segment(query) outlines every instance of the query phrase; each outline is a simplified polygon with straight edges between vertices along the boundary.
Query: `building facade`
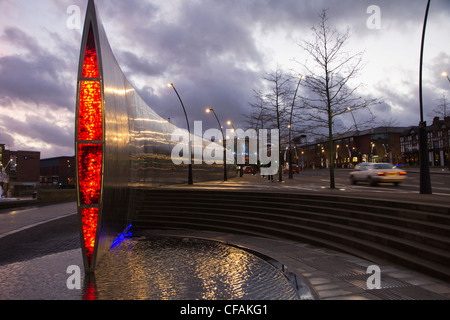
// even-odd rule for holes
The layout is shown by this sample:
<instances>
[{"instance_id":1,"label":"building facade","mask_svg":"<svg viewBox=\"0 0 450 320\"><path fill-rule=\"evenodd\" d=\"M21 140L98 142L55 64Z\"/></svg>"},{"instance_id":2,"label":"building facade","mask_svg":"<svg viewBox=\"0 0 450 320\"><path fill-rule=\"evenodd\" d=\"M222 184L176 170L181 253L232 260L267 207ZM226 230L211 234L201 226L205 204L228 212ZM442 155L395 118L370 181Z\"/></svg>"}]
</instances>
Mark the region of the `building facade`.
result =
<instances>
[{"instance_id":1,"label":"building facade","mask_svg":"<svg viewBox=\"0 0 450 320\"><path fill-rule=\"evenodd\" d=\"M12 196L16 197L25 196L30 196L35 195L39 181L40 152L34 151L21 151L23 150L16 151L6 150L4 145L0 145L1 153L1 182L2 196Z\"/></svg>"},{"instance_id":2,"label":"building facade","mask_svg":"<svg viewBox=\"0 0 450 320\"><path fill-rule=\"evenodd\" d=\"M40 160L40 185L44 187L75 187L75 175L76 171L75 162L75 156L63 156L61 157L57 157L44 159Z\"/></svg>"},{"instance_id":3,"label":"building facade","mask_svg":"<svg viewBox=\"0 0 450 320\"><path fill-rule=\"evenodd\" d=\"M360 162L390 162L401 165L404 164L400 148L400 137L402 133L406 128L404 127L379 127L361 131L353 131L337 136L333 140L333 147L332 156L336 167L352 167ZM328 140L324 138L315 141L296 145L297 153L300 161L305 167L320 168L328 168L331 162L330 159L329 144Z\"/></svg>"},{"instance_id":4,"label":"building facade","mask_svg":"<svg viewBox=\"0 0 450 320\"><path fill-rule=\"evenodd\" d=\"M430 167L431 166L450 166L449 156L450 152L450 117L446 117L442 119L435 117L431 126L427 126L428 157ZM400 138L401 150L402 155L408 165L419 165L419 150L418 127L414 126L409 128L403 132Z\"/></svg>"}]
</instances>

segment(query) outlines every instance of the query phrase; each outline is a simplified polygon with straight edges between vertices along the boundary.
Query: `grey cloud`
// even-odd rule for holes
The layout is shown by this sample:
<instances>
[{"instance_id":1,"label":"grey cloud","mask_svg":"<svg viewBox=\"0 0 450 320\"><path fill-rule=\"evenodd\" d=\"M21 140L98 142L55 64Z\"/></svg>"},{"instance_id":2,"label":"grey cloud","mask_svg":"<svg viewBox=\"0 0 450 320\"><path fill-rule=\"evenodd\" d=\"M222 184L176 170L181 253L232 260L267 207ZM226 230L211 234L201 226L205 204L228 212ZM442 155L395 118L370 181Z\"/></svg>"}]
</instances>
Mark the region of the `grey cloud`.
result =
<instances>
[{"instance_id":1,"label":"grey cloud","mask_svg":"<svg viewBox=\"0 0 450 320\"><path fill-rule=\"evenodd\" d=\"M8 132L20 132L21 135L28 137L31 139L40 140L46 143L51 144L56 147L66 147L70 146L73 147L74 138L73 127L64 127L58 126L57 119L53 119L45 117L40 118L36 120L34 117L26 116L23 122L6 115L0 115L0 123Z\"/></svg>"},{"instance_id":2,"label":"grey cloud","mask_svg":"<svg viewBox=\"0 0 450 320\"><path fill-rule=\"evenodd\" d=\"M14 145L14 139L13 134L11 134L12 131L5 128L0 125L0 143L5 144L7 145L7 149L11 149Z\"/></svg>"},{"instance_id":3,"label":"grey cloud","mask_svg":"<svg viewBox=\"0 0 450 320\"><path fill-rule=\"evenodd\" d=\"M171 88L155 90L168 82L174 82L186 106L191 123L195 120L204 120L204 127L212 128L217 126L213 116L205 114L204 109L210 106L215 108L222 121L233 120L236 126L245 127L244 121L240 121L241 115L249 112L248 102L253 99L251 90L261 88L260 70L264 70L265 52L260 52L254 38L254 30L280 32L281 36L288 39L299 34L302 38L310 36L310 27L317 23L320 11L325 8L329 9L330 22L339 29L351 24L356 38L366 37L371 31L366 28L367 10L368 5L380 5L383 25L404 32L410 32L408 28L422 24L426 2L422 1L397 0L393 1L371 0L319 0L315 1L297 0L261 0L181 1L174 5L178 19L174 19L172 14L162 10L162 2L137 0L127 1L96 0L97 6L118 61L132 83L134 79L145 80L143 88L137 88L142 96L162 117L169 118L180 127L185 127L184 115L176 95ZM0 40L20 49L25 54L0 57L0 102L3 107L14 107L14 102L21 101L32 107L38 105L43 109L47 105L54 109L65 108L64 112L74 113L76 74L81 36L74 32L57 34L52 37L53 52L49 52L45 45L17 28L12 27L4 30ZM66 150L72 143L73 128L61 128L41 120L41 124L34 123L34 119L28 119L27 125L2 117L0 131L2 136L11 130L15 131L13 124L31 136L53 143L61 150ZM394 88L380 84L379 91L386 102L373 110L380 117L393 114L394 110L388 101L403 106L408 110L399 121L409 124L417 124L418 98L416 88L412 85L412 95L399 96ZM450 10L450 2L446 0L437 0L432 3L429 23L433 24L436 19ZM436 104L436 94L448 89L448 83L443 81L434 88L425 88L425 104ZM439 73L442 67L449 66L449 57L445 52L429 61L427 67ZM87 1L73 0L61 5L63 14L66 5L77 3L82 10L82 20ZM57 6L61 6L60 1L50 0Z\"/></svg>"},{"instance_id":4,"label":"grey cloud","mask_svg":"<svg viewBox=\"0 0 450 320\"><path fill-rule=\"evenodd\" d=\"M66 78L67 66L63 59L44 50L37 42L20 30L16 28L7 28L2 36L2 40L13 44L20 48L28 50L27 54L6 56L0 57L0 96L2 101L7 101L9 105L16 100L37 105L46 105L73 110L73 103L74 99L69 97L74 94L75 87L73 83L68 83Z\"/></svg>"},{"instance_id":5,"label":"grey cloud","mask_svg":"<svg viewBox=\"0 0 450 320\"><path fill-rule=\"evenodd\" d=\"M166 65L162 64L155 61L148 61L146 57L142 56L138 56L138 55L132 52L128 51L122 51L118 53L118 59L122 62L122 66L128 69L130 73L135 74L143 74L149 76L157 76L162 74L166 69Z\"/></svg>"},{"instance_id":6,"label":"grey cloud","mask_svg":"<svg viewBox=\"0 0 450 320\"><path fill-rule=\"evenodd\" d=\"M241 15L234 15L226 10L222 4L211 5L195 2L183 2L180 9L179 18L176 23L150 19L143 25L139 21L126 19L123 15L118 14L119 24L132 31L122 45L127 49L129 44L133 44L133 52L116 50L119 64L124 66L130 81L137 75L146 75L152 85L152 79L163 83L174 82L188 110L189 118L193 120L203 120L210 126L217 126L214 119L204 113L206 106L212 106L222 114L223 120L230 119L237 121L246 110L254 88L258 86L259 72L251 70L247 65L263 65L262 53L258 52L252 37L252 25ZM174 93L170 90L165 91L158 96L154 95L148 88L137 88L145 100L164 118L169 118L181 126L185 126L184 114Z\"/></svg>"}]
</instances>

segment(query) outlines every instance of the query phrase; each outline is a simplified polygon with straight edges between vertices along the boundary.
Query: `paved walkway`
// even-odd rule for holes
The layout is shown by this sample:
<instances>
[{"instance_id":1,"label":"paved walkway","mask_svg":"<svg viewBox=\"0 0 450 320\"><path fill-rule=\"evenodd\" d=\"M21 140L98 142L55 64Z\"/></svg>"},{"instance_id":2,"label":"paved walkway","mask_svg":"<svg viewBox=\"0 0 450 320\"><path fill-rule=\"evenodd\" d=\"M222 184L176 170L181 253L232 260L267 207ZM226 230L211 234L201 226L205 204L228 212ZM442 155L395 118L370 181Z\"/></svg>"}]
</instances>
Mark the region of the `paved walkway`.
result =
<instances>
[{"instance_id":1,"label":"paved walkway","mask_svg":"<svg viewBox=\"0 0 450 320\"><path fill-rule=\"evenodd\" d=\"M152 230L151 235L166 235L184 237L192 237L223 242L260 253L276 261L283 266L285 271L291 272L300 278L299 284L304 283L310 290L314 299L343 300L450 300L450 283L444 282L434 278L382 260L370 261L332 250L296 242L214 232L179 230ZM367 287L367 281L372 274L367 274L367 268L372 265L380 267L380 289L371 289ZM308 290L300 287L299 291L302 298L309 299ZM369 281L369 285L375 282Z\"/></svg>"},{"instance_id":2,"label":"paved walkway","mask_svg":"<svg viewBox=\"0 0 450 320\"><path fill-rule=\"evenodd\" d=\"M0 211L0 239L8 235L21 231L61 218L72 215L77 213L76 202L69 202L67 203L51 205L42 207L38 206L33 206L24 208L6 209ZM20 199L15 201L21 201Z\"/></svg>"}]
</instances>

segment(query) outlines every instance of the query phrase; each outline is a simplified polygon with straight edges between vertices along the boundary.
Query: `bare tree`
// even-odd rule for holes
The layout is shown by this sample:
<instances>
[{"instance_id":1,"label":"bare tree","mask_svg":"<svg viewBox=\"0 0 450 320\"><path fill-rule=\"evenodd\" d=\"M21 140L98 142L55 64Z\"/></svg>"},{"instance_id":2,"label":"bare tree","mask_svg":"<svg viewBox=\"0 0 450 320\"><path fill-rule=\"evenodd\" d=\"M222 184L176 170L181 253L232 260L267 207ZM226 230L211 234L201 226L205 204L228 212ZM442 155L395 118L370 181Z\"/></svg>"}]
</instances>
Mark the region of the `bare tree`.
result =
<instances>
[{"instance_id":1,"label":"bare tree","mask_svg":"<svg viewBox=\"0 0 450 320\"><path fill-rule=\"evenodd\" d=\"M330 188L335 188L334 165L334 159L333 128L338 117L346 113L350 110L354 112L370 106L378 102L376 99L366 99L356 94L357 90L361 88L362 84L353 84L363 66L362 61L363 52L353 53L346 52L346 45L350 36L349 30L342 32L328 26L327 10L323 10L319 16L320 19L318 25L312 28L313 39L309 41L303 41L299 44L309 55L311 62L302 64L306 72L304 80L302 84L309 93L304 99L305 107L307 111L306 121L313 126L315 130L322 128L329 144L329 154Z\"/></svg>"},{"instance_id":2,"label":"bare tree","mask_svg":"<svg viewBox=\"0 0 450 320\"><path fill-rule=\"evenodd\" d=\"M449 116L449 111L447 108L447 100L444 94L442 95L444 96L440 99L437 100L441 103L435 107L429 115L429 116L436 117L442 117L444 118Z\"/></svg>"},{"instance_id":3,"label":"bare tree","mask_svg":"<svg viewBox=\"0 0 450 320\"><path fill-rule=\"evenodd\" d=\"M243 116L246 120L246 122L250 128L257 130L267 128L274 120L274 119L267 107L264 99L264 95L258 90L254 90L254 102L249 103L252 108L250 114L244 114Z\"/></svg>"},{"instance_id":4,"label":"bare tree","mask_svg":"<svg viewBox=\"0 0 450 320\"><path fill-rule=\"evenodd\" d=\"M278 136L280 144L280 154L278 162L279 170L278 169L279 181L282 181L282 168L281 157L282 147L281 149L282 138L286 138L288 133L287 119L289 114L287 108L290 100L291 88L291 76L284 73L278 65L275 70L264 75L263 79L267 81L269 86L269 91L262 97L269 109L269 112L274 115L275 125L278 130Z\"/></svg>"}]
</instances>

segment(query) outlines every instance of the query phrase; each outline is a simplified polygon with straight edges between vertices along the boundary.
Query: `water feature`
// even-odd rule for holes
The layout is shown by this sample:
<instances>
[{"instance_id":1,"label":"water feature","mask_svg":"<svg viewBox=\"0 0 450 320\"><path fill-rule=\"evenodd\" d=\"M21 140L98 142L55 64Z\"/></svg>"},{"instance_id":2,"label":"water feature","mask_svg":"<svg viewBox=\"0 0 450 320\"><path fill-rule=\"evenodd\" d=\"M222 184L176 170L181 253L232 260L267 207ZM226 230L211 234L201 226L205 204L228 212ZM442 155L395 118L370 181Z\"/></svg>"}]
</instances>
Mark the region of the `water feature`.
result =
<instances>
[{"instance_id":1,"label":"water feature","mask_svg":"<svg viewBox=\"0 0 450 320\"><path fill-rule=\"evenodd\" d=\"M139 236L124 239L120 244L113 248L101 263L95 277L95 286L90 284L87 298L104 299L194 300L201 299L214 300L218 299L271 300L297 300L301 298L295 286L281 270L265 260L242 249L217 242L191 238L166 237L158 236Z\"/></svg>"}]
</instances>

